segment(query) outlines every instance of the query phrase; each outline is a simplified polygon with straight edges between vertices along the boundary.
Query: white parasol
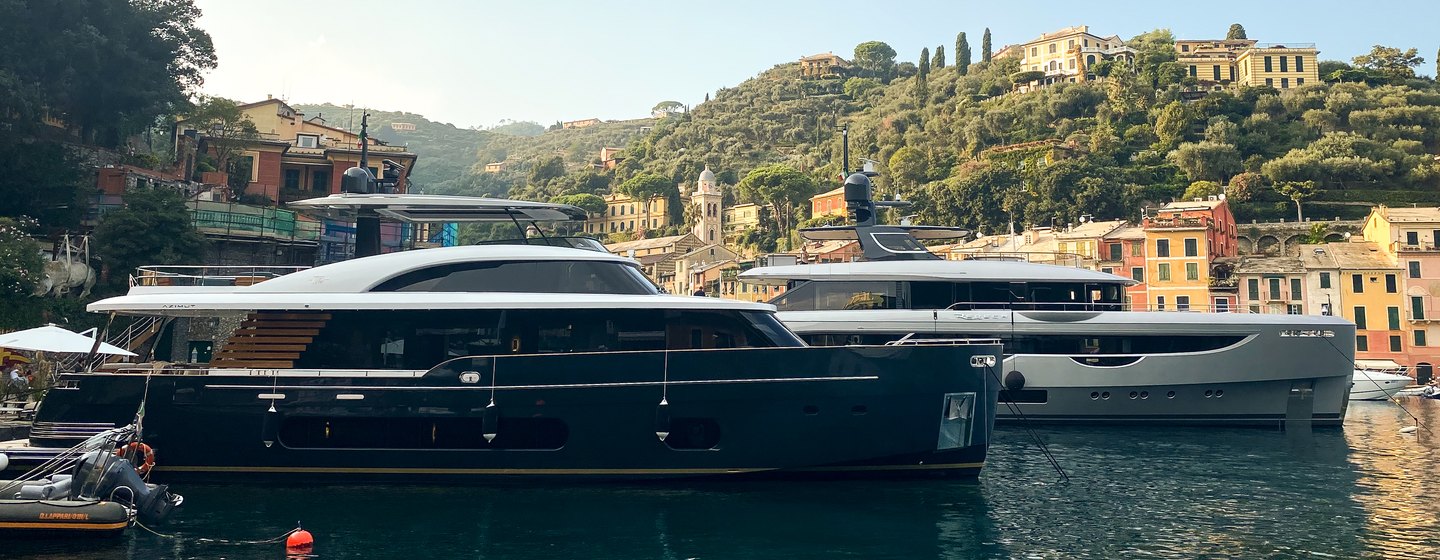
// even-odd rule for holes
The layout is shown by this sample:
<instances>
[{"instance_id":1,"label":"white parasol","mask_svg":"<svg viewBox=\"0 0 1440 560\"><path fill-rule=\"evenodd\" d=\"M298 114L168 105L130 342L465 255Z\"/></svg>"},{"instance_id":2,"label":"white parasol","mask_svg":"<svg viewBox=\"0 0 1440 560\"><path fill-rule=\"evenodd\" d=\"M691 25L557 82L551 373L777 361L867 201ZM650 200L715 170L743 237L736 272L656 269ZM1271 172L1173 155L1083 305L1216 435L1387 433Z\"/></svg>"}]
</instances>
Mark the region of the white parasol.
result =
<instances>
[{"instance_id":1,"label":"white parasol","mask_svg":"<svg viewBox=\"0 0 1440 560\"><path fill-rule=\"evenodd\" d=\"M0 335L0 348L7 348L21 350L77 354L89 354L97 342L94 338L50 324L44 326ZM136 354L115 346L100 342L96 353L129 356L136 356Z\"/></svg>"}]
</instances>

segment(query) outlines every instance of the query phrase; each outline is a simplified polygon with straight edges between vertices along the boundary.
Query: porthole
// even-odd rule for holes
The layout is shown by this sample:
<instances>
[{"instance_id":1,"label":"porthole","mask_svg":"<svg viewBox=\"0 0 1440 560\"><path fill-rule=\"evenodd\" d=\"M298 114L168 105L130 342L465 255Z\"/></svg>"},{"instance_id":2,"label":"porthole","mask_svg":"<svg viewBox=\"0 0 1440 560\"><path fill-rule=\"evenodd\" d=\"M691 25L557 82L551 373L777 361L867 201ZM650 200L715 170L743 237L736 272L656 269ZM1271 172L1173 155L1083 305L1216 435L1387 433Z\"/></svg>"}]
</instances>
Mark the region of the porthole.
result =
<instances>
[{"instance_id":1,"label":"porthole","mask_svg":"<svg viewBox=\"0 0 1440 560\"><path fill-rule=\"evenodd\" d=\"M1148 391L1144 391L1140 392L1140 397L1143 401L1143 399L1148 399L1149 395Z\"/></svg>"},{"instance_id":2,"label":"porthole","mask_svg":"<svg viewBox=\"0 0 1440 560\"><path fill-rule=\"evenodd\" d=\"M803 413L807 415L818 415L819 411L819 407L815 405L805 405L802 410Z\"/></svg>"},{"instance_id":3,"label":"porthole","mask_svg":"<svg viewBox=\"0 0 1440 560\"><path fill-rule=\"evenodd\" d=\"M1135 391L1131 391L1129 394L1129 398L1133 400L1138 398L1139 394Z\"/></svg>"},{"instance_id":4,"label":"porthole","mask_svg":"<svg viewBox=\"0 0 1440 560\"><path fill-rule=\"evenodd\" d=\"M1166 395L1167 399L1171 399L1175 398L1176 394L1174 391L1168 391Z\"/></svg>"},{"instance_id":5,"label":"porthole","mask_svg":"<svg viewBox=\"0 0 1440 560\"><path fill-rule=\"evenodd\" d=\"M1213 396L1214 392L1211 390L1207 390L1203 393L1206 398L1210 398Z\"/></svg>"},{"instance_id":6,"label":"porthole","mask_svg":"<svg viewBox=\"0 0 1440 560\"><path fill-rule=\"evenodd\" d=\"M1097 400L1100 398L1100 394L1097 392L1092 392L1089 397L1093 400Z\"/></svg>"},{"instance_id":7,"label":"porthole","mask_svg":"<svg viewBox=\"0 0 1440 560\"><path fill-rule=\"evenodd\" d=\"M1218 398L1223 397L1225 391L1221 390L1216 390L1215 393L1215 397Z\"/></svg>"},{"instance_id":8,"label":"porthole","mask_svg":"<svg viewBox=\"0 0 1440 560\"><path fill-rule=\"evenodd\" d=\"M1107 391L1101 393L1101 398L1107 401L1110 397L1110 393Z\"/></svg>"}]
</instances>

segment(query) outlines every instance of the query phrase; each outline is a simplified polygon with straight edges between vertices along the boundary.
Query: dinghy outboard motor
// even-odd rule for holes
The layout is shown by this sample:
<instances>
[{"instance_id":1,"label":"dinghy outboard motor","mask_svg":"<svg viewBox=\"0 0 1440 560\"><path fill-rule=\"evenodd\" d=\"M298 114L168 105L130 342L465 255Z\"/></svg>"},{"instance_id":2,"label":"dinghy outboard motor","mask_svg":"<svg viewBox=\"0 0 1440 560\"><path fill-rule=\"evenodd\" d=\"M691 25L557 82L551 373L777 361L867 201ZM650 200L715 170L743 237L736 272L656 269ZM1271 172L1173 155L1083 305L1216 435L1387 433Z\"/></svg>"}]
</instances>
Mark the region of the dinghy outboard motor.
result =
<instances>
[{"instance_id":1,"label":"dinghy outboard motor","mask_svg":"<svg viewBox=\"0 0 1440 560\"><path fill-rule=\"evenodd\" d=\"M137 516L144 522L151 523L162 521L184 501L182 497L169 493L167 485L149 485L141 478L132 464L127 460L104 451L92 451L82 456L75 469L73 478L69 481L72 493L84 493L83 497L128 502L136 511Z\"/></svg>"}]
</instances>

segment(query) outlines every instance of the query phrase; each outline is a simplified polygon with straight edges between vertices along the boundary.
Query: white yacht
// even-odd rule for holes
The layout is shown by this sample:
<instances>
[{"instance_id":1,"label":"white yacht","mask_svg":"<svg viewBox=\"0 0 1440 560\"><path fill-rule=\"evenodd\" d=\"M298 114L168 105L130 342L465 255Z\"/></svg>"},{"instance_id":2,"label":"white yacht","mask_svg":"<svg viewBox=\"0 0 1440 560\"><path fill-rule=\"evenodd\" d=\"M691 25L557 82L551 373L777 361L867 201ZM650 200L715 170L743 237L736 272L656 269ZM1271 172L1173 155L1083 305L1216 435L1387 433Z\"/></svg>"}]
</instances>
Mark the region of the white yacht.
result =
<instances>
[{"instance_id":1,"label":"white yacht","mask_svg":"<svg viewBox=\"0 0 1440 560\"><path fill-rule=\"evenodd\" d=\"M817 228L803 232L812 239L858 238L867 260L863 262L762 267L741 273L741 281L789 287L775 300L781 321L812 345L879 344L903 338L947 339L979 336L1000 338L1006 346L998 418L1064 422L1248 425L1277 426L1288 420L1305 420L1317 425L1338 425L1343 421L1353 373L1355 326L1342 318L1322 316L1123 311L1123 291L1131 279L1077 268L1008 261L945 261L928 252L915 238L934 235L936 228L876 226L868 181L860 174L847 180L845 197L858 218L856 226Z\"/></svg>"},{"instance_id":2,"label":"white yacht","mask_svg":"<svg viewBox=\"0 0 1440 560\"><path fill-rule=\"evenodd\" d=\"M1367 360L1359 360L1358 366L1353 373L1353 383L1350 393L1350 400L1384 400L1395 396L1408 387L1414 384L1415 380L1404 373L1404 367L1394 363L1378 366L1367 364Z\"/></svg>"}]
</instances>

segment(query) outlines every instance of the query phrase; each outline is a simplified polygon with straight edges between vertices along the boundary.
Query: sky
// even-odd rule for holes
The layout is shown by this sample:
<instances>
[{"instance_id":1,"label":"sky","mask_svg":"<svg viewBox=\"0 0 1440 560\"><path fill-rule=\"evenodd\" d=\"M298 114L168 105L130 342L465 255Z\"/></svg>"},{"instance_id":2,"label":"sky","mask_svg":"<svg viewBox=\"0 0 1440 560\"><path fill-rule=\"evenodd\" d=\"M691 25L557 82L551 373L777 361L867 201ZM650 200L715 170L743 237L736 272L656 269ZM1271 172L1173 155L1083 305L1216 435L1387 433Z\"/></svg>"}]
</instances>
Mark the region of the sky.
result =
<instances>
[{"instance_id":1,"label":"sky","mask_svg":"<svg viewBox=\"0 0 1440 560\"><path fill-rule=\"evenodd\" d=\"M694 106L720 87L732 87L770 67L816 53L833 52L849 58L856 43L883 40L899 52L898 60L918 60L920 49L944 44L952 62L956 34L965 31L978 61L982 30L991 28L995 50L1069 25L1089 25L1092 34L1130 37L1155 28L1170 28L1179 39L1222 38L1231 23L1243 23L1251 40L1316 43L1322 59L1348 60L1377 44L1418 49L1426 61L1418 72L1431 76L1440 39L1433 31L1440 18L1440 3L1433 0L1336 1L1209 0L1194 2L1112 0L1101 4L1037 0L1027 2L794 0L650 1L585 2L578 0L195 0L204 13L199 23L214 39L220 65L208 74L203 92L247 102L274 96L295 103L347 103L389 111L407 111L465 128L493 126L507 120L532 120L543 124L587 118L622 119L645 117L656 103L670 99Z\"/></svg>"}]
</instances>

